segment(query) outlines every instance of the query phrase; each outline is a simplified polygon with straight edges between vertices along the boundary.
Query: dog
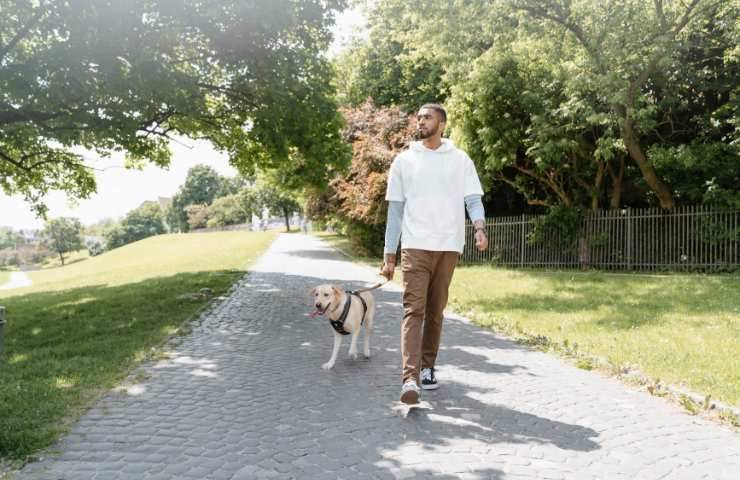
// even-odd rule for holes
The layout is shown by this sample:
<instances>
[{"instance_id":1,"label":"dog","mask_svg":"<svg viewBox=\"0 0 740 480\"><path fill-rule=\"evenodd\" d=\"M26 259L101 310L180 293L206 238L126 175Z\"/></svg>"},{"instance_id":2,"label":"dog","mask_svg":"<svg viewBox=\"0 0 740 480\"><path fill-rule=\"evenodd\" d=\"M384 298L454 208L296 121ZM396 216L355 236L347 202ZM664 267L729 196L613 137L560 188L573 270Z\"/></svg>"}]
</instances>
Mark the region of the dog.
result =
<instances>
[{"instance_id":1,"label":"dog","mask_svg":"<svg viewBox=\"0 0 740 480\"><path fill-rule=\"evenodd\" d=\"M330 360L322 365L323 369L328 370L334 367L341 344L343 335L351 334L351 342L349 352L349 356L354 359L358 358L357 343L360 331L364 327L364 338L363 353L366 358L370 359L370 339L375 311L375 301L373 296L368 290L357 293L344 291L334 285L324 284L315 287L310 290L314 302L315 310L309 315L313 318L317 315L325 315L329 321L334 334L334 345Z\"/></svg>"}]
</instances>

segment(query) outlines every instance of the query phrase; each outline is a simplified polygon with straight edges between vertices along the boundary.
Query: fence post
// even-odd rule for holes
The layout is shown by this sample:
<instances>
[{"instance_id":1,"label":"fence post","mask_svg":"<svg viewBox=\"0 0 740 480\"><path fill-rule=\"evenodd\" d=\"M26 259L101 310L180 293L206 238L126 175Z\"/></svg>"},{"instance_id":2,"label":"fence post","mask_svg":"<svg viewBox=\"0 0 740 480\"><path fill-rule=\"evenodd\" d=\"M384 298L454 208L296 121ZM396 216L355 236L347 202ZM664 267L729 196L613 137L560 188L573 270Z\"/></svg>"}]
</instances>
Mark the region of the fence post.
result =
<instances>
[{"instance_id":1,"label":"fence post","mask_svg":"<svg viewBox=\"0 0 740 480\"><path fill-rule=\"evenodd\" d=\"M631 210L630 208L626 208L627 236L627 266L628 270L632 271L632 243L633 245L632 234L633 230Z\"/></svg>"},{"instance_id":2,"label":"fence post","mask_svg":"<svg viewBox=\"0 0 740 480\"><path fill-rule=\"evenodd\" d=\"M520 268L524 267L525 244L525 227L526 225L525 220L525 216L523 213L521 216L521 231L520 254Z\"/></svg>"}]
</instances>

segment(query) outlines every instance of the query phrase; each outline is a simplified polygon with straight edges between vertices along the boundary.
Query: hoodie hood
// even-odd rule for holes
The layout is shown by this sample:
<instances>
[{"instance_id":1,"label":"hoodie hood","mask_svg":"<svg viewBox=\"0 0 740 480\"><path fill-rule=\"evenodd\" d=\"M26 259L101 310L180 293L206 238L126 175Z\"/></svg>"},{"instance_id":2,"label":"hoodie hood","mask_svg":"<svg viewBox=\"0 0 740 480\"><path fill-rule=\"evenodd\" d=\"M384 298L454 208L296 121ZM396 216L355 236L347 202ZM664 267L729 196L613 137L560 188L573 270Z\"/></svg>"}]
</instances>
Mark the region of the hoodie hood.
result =
<instances>
[{"instance_id":1,"label":"hoodie hood","mask_svg":"<svg viewBox=\"0 0 740 480\"><path fill-rule=\"evenodd\" d=\"M421 141L415 141L410 143L410 149L415 151L427 153L446 153L451 151L455 149L454 141L446 138L442 138L440 147L435 150L429 149L425 147Z\"/></svg>"}]
</instances>

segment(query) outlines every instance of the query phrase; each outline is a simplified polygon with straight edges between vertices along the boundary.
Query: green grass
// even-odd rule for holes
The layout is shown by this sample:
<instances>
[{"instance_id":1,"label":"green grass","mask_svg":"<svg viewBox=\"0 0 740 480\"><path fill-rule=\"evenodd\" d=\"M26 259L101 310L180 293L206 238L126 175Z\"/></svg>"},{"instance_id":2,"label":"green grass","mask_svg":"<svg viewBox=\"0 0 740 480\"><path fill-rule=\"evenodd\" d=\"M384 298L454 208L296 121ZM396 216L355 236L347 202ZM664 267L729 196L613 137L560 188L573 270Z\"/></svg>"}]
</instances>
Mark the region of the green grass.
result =
<instances>
[{"instance_id":1,"label":"green grass","mask_svg":"<svg viewBox=\"0 0 740 480\"><path fill-rule=\"evenodd\" d=\"M64 267L78 262L86 260L90 257L87 249L82 249L78 251L66 253L64 255ZM53 268L57 268L62 266L58 253L54 255L49 257L39 265L35 266L34 268L46 269Z\"/></svg>"},{"instance_id":2,"label":"green grass","mask_svg":"<svg viewBox=\"0 0 740 480\"><path fill-rule=\"evenodd\" d=\"M554 342L572 346L577 344L577 349L606 359L612 365L634 364L648 376L682 386L734 405L740 404L740 279L724 276L646 276L612 275L604 273L555 273L505 270L488 267L460 267L456 271L450 293L450 304L459 312L474 310L477 323L503 329L509 333L527 333L531 335L544 335Z\"/></svg>"},{"instance_id":3,"label":"green grass","mask_svg":"<svg viewBox=\"0 0 740 480\"><path fill-rule=\"evenodd\" d=\"M478 323L515 336L523 335L529 342L557 344L568 350L604 359L614 367L632 365L653 379L684 387L735 406L740 406L740 278L721 275L632 275L601 273L522 271L479 266L458 266L450 290L450 306ZM317 235L362 263L379 267L382 259L354 256L350 242L339 234ZM590 369L595 366L590 358L579 358L576 364L581 368ZM395 280L400 283L401 275L397 268Z\"/></svg>"},{"instance_id":4,"label":"green grass","mask_svg":"<svg viewBox=\"0 0 740 480\"><path fill-rule=\"evenodd\" d=\"M22 459L51 444L87 406L101 394L121 381L130 369L146 358L153 350L204 307L208 300L181 298L204 287L212 289L215 295L225 293L272 241L274 233L223 232L219 233L158 236L61 268L29 272L34 284L26 288L0 292L0 303L6 306L9 323L6 329L5 362L0 362L0 458Z\"/></svg>"},{"instance_id":5,"label":"green grass","mask_svg":"<svg viewBox=\"0 0 740 480\"><path fill-rule=\"evenodd\" d=\"M0 285L2 285L7 282L10 278L11 276L11 272L2 270L0 270Z\"/></svg>"}]
</instances>

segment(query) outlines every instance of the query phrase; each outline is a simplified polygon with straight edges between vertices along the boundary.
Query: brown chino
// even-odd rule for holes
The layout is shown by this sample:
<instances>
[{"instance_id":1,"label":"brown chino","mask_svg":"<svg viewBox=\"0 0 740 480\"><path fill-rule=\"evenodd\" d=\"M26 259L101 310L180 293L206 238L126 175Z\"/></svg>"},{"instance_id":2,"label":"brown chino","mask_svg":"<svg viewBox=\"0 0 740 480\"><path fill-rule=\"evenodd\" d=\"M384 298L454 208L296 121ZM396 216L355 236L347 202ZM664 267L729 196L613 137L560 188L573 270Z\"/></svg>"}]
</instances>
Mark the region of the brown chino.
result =
<instances>
[{"instance_id":1,"label":"brown chino","mask_svg":"<svg viewBox=\"0 0 740 480\"><path fill-rule=\"evenodd\" d=\"M448 290L460 253L453 251L433 251L414 249L401 249L401 265L403 274L404 290L403 299L404 315L402 324L401 349L403 366L402 382L412 379L419 383L420 369L434 366L439 348L442 328L443 312L448 300Z\"/></svg>"}]
</instances>

